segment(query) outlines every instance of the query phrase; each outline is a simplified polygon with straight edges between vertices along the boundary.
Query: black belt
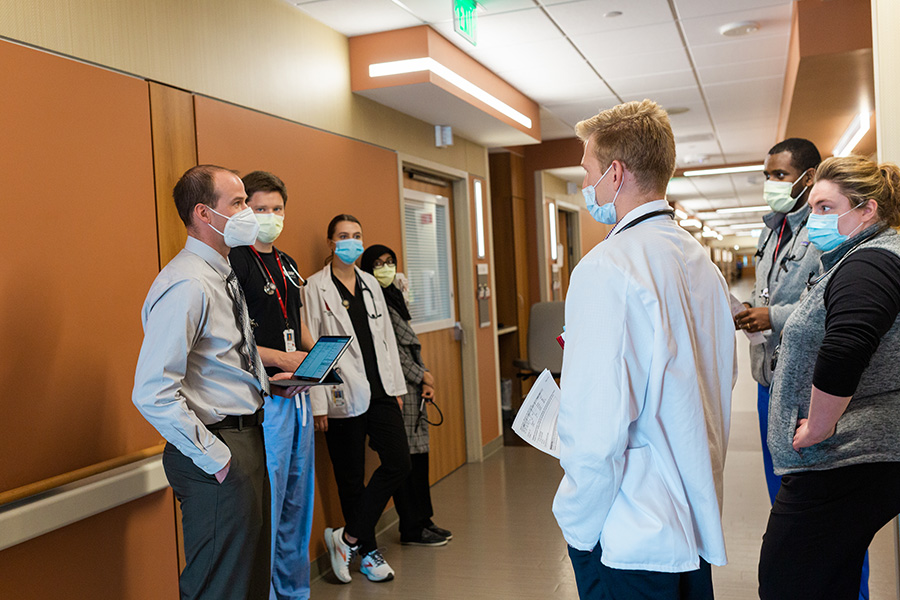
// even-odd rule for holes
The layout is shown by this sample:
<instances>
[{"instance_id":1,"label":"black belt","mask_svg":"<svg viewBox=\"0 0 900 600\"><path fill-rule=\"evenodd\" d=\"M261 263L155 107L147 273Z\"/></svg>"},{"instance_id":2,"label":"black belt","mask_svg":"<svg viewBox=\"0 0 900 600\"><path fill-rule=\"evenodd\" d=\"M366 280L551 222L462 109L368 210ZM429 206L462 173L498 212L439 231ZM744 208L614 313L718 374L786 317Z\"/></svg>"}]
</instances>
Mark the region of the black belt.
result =
<instances>
[{"instance_id":1,"label":"black belt","mask_svg":"<svg viewBox=\"0 0 900 600\"><path fill-rule=\"evenodd\" d=\"M240 430L261 425L264 419L264 410L261 408L254 413L247 415L232 415L224 417L221 421L206 426L208 430L231 429L236 429Z\"/></svg>"}]
</instances>

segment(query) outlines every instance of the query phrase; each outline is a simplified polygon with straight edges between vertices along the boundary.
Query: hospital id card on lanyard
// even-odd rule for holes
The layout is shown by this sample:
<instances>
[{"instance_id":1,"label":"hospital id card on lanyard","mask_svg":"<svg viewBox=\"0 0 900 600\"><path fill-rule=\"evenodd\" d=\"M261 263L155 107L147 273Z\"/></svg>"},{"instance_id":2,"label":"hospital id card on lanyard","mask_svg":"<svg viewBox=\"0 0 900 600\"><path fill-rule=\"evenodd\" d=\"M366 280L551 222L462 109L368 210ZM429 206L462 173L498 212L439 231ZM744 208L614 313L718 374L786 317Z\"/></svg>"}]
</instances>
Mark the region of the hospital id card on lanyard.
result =
<instances>
[{"instance_id":1,"label":"hospital id card on lanyard","mask_svg":"<svg viewBox=\"0 0 900 600\"><path fill-rule=\"evenodd\" d=\"M269 280L275 289L275 293L285 321L285 328L283 332L284 342L286 352L294 352L297 350L294 330L289 325L286 306L286 299L282 299L280 292L274 284L274 279L257 251L253 246L249 246L262 266ZM287 283L283 265L277 252L275 252L275 257L281 271L285 290L287 291Z\"/></svg>"}]
</instances>

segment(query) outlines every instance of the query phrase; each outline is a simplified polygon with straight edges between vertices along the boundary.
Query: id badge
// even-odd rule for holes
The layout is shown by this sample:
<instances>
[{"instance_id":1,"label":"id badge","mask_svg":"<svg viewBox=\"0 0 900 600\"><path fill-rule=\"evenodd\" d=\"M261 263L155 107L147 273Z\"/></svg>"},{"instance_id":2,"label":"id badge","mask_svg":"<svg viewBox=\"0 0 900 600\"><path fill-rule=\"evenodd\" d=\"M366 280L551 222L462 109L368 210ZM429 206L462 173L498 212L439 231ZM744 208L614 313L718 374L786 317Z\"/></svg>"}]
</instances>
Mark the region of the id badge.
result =
<instances>
[{"instance_id":1,"label":"id badge","mask_svg":"<svg viewBox=\"0 0 900 600\"><path fill-rule=\"evenodd\" d=\"M332 400L335 407L339 408L344 406L346 402L343 391L339 386L332 387Z\"/></svg>"},{"instance_id":2,"label":"id badge","mask_svg":"<svg viewBox=\"0 0 900 600\"><path fill-rule=\"evenodd\" d=\"M293 329L285 329L283 332L285 347L286 352L296 352L295 334Z\"/></svg>"}]
</instances>

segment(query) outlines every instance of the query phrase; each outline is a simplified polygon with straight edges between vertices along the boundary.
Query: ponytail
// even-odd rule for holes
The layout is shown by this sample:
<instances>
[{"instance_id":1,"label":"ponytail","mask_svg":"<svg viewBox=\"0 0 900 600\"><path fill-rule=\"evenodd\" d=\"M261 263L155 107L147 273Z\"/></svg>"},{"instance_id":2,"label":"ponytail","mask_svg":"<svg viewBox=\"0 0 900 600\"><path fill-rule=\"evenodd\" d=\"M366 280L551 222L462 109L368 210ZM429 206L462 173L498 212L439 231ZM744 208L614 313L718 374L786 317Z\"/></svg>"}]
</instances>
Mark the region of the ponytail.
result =
<instances>
[{"instance_id":1,"label":"ponytail","mask_svg":"<svg viewBox=\"0 0 900 600\"><path fill-rule=\"evenodd\" d=\"M879 200L879 205L884 207L883 220L890 226L895 228L900 227L900 167L893 163L886 162L878 165L879 170L884 182L883 191L883 199Z\"/></svg>"}]
</instances>

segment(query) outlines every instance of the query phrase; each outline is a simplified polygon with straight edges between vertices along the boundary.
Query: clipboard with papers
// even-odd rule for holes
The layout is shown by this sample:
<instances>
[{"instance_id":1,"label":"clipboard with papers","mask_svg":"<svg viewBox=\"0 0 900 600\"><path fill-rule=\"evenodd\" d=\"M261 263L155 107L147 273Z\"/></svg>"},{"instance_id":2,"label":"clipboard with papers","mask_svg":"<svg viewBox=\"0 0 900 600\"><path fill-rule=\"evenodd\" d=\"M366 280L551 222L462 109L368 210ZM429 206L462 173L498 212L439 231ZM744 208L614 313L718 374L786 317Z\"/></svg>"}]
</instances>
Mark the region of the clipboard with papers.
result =
<instances>
[{"instance_id":1,"label":"clipboard with papers","mask_svg":"<svg viewBox=\"0 0 900 600\"><path fill-rule=\"evenodd\" d=\"M352 340L352 336L321 336L298 367L290 379L270 380L270 385L281 387L328 385L336 385L344 382L334 370L337 362L349 346Z\"/></svg>"}]
</instances>

